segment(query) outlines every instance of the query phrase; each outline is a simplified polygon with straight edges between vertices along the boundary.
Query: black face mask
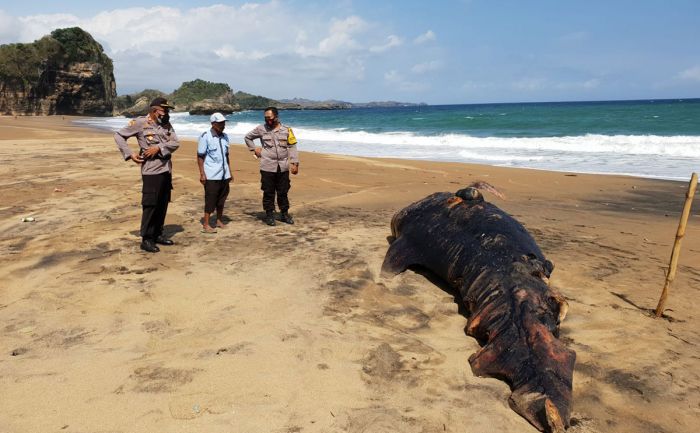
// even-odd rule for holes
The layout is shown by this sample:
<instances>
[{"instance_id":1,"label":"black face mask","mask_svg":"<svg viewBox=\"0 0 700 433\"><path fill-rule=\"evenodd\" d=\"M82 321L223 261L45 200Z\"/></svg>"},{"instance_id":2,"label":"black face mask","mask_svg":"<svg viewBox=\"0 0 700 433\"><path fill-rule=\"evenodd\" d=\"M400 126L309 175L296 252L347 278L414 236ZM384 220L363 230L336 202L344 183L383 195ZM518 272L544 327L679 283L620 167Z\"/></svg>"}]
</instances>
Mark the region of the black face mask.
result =
<instances>
[{"instance_id":1,"label":"black face mask","mask_svg":"<svg viewBox=\"0 0 700 433\"><path fill-rule=\"evenodd\" d=\"M170 123L169 122L169 118L170 120L169 113L166 113L161 116L157 117L157 119L158 123L162 125Z\"/></svg>"}]
</instances>

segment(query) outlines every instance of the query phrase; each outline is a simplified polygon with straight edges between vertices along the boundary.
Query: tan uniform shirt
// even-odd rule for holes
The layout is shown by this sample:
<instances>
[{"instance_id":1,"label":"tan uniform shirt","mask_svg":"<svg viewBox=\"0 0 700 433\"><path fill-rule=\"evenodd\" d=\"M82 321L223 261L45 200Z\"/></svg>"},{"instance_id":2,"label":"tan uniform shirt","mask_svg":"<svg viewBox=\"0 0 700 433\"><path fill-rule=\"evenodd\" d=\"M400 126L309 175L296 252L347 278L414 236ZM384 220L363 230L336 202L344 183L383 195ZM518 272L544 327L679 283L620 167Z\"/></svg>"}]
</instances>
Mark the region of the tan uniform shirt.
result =
<instances>
[{"instance_id":1,"label":"tan uniform shirt","mask_svg":"<svg viewBox=\"0 0 700 433\"><path fill-rule=\"evenodd\" d=\"M165 127L158 124L147 116L143 116L130 120L127 126L117 131L114 136L115 141L125 160L129 159L132 152L127 143L127 139L135 136L139 145L140 149L144 150L154 145L159 147L160 153L153 157L144 161L140 168L143 175L152 175L167 172L172 172L171 153L178 149L179 145L178 139L170 123Z\"/></svg>"},{"instance_id":2,"label":"tan uniform shirt","mask_svg":"<svg viewBox=\"0 0 700 433\"><path fill-rule=\"evenodd\" d=\"M299 163L297 146L288 144L287 140L289 132L289 128L281 124L274 130L264 124L258 126L248 133L244 139L247 147L252 151L255 149L254 139L260 139L262 146L262 150L260 160L260 170L270 172L276 172L279 165L281 172L289 171L289 163Z\"/></svg>"}]
</instances>

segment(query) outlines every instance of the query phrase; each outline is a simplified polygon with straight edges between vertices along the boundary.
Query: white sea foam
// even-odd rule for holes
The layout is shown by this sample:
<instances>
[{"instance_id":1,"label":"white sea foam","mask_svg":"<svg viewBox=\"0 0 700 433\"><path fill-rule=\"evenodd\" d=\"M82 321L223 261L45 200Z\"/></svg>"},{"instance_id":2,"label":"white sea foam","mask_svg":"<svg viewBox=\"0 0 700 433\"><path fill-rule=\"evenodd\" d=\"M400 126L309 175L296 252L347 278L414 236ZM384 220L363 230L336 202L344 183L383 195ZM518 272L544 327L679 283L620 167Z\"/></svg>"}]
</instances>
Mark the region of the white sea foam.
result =
<instances>
[{"instance_id":1,"label":"white sea foam","mask_svg":"<svg viewBox=\"0 0 700 433\"><path fill-rule=\"evenodd\" d=\"M302 150L316 152L364 156L468 162L497 165L579 172L628 174L640 176L673 179L686 179L692 171L700 171L700 136L619 135L590 134L582 136L548 137L480 137L462 134L422 135L409 132L395 132L377 133L362 131L352 131L345 128L322 128L295 127L294 131ZM177 134L184 138L195 138L210 127L207 117L193 117L183 113L172 113L171 118ZM226 130L233 142L242 143L244 135L259 123L237 122L230 118ZM129 119L122 117L78 121L97 127L115 130L124 126Z\"/></svg>"}]
</instances>

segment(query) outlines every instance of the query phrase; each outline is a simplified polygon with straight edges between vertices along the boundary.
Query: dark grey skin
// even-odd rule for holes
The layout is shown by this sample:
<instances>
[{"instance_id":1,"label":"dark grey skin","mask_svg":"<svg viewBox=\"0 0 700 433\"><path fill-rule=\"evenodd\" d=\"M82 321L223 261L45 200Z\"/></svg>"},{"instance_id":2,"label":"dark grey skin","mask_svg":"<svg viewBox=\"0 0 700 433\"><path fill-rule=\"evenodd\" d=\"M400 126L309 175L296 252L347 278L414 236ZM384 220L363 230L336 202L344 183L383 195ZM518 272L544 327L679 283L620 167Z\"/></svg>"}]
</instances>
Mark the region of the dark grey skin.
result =
<instances>
[{"instance_id":1,"label":"dark grey skin","mask_svg":"<svg viewBox=\"0 0 700 433\"><path fill-rule=\"evenodd\" d=\"M391 221L393 240L381 268L384 274L398 274L414 264L427 269L443 279L458 292L469 313L466 332L478 340L483 347L468 358L474 375L493 377L506 381L511 387L510 406L539 430L549 432L563 432L569 425L572 395L572 378L576 354L558 339L559 325L568 308L565 299L547 283L553 268L525 228L512 217L494 205L485 201L476 188L465 188L454 194L446 192L433 194L397 212Z\"/></svg>"}]
</instances>

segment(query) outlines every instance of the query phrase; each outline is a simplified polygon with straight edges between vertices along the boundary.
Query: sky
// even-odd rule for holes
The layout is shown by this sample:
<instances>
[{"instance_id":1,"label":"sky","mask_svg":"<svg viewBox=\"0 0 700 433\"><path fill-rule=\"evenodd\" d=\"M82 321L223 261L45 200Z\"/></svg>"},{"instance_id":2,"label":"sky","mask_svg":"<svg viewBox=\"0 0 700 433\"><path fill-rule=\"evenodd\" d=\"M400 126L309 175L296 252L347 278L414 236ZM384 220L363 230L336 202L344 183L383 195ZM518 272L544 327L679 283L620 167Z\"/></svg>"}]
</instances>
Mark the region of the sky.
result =
<instances>
[{"instance_id":1,"label":"sky","mask_svg":"<svg viewBox=\"0 0 700 433\"><path fill-rule=\"evenodd\" d=\"M700 1L694 0L446 0L424 1L356 0L318 1L314 0L226 1L96 1L64 0L59 2L0 0L0 43L33 42L57 28L79 26L93 35L113 61L118 94L134 93L148 88L171 92L184 82L196 79L228 83L231 88L276 99L299 98L361 102L388 100L437 104L683 98L700 98Z\"/></svg>"}]
</instances>

